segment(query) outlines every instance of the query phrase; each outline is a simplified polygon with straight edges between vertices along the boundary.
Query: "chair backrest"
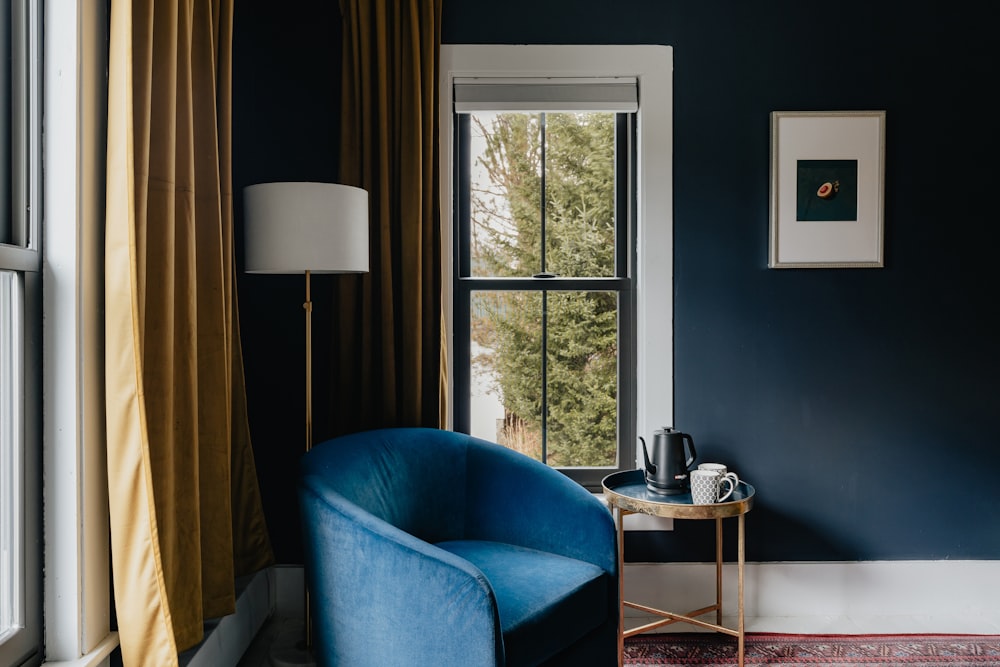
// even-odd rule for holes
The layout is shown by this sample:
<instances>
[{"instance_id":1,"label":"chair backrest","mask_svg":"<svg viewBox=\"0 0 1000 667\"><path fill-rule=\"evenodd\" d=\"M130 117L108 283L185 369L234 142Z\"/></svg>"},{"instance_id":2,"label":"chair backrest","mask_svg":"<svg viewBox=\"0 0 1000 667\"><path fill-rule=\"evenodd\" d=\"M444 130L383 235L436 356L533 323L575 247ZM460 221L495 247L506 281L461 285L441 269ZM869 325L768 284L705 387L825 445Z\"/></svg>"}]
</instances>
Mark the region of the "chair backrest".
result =
<instances>
[{"instance_id":1,"label":"chair backrest","mask_svg":"<svg viewBox=\"0 0 1000 667\"><path fill-rule=\"evenodd\" d=\"M416 428L395 428L353 434L317 444L302 458L300 470L304 484L321 496L328 493L338 494L365 511L429 543L463 538L467 500L467 449L471 438L467 435L434 429Z\"/></svg>"}]
</instances>

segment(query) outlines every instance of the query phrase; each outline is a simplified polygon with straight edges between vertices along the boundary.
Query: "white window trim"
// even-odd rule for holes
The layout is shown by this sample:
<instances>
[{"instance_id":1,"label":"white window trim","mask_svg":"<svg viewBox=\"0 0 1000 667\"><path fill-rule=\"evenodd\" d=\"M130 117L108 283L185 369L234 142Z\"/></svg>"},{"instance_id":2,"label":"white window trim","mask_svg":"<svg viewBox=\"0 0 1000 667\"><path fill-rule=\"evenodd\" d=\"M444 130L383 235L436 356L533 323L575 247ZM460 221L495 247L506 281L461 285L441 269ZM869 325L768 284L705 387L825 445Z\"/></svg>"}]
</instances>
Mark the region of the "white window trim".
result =
<instances>
[{"instance_id":1,"label":"white window trim","mask_svg":"<svg viewBox=\"0 0 1000 667\"><path fill-rule=\"evenodd\" d=\"M637 300L637 434L650 434L656 428L673 424L672 179L672 47L657 45L460 45L446 44L441 47L440 76L440 147L442 218L442 276L448 367L453 368L453 189L453 145L452 80L461 77L607 77L634 76L639 80L637 218L637 257L636 278ZM454 387L449 383L449 405L454 405ZM449 413L449 429L453 422Z\"/></svg>"},{"instance_id":2,"label":"white window trim","mask_svg":"<svg viewBox=\"0 0 1000 667\"><path fill-rule=\"evenodd\" d=\"M106 153L107 43L107 3L84 0L46 0L44 10L44 73L43 280L43 383L44 551L45 575L43 583L45 664L84 667L102 664L118 644L116 633L110 631L110 569L104 390L103 254Z\"/></svg>"}]
</instances>

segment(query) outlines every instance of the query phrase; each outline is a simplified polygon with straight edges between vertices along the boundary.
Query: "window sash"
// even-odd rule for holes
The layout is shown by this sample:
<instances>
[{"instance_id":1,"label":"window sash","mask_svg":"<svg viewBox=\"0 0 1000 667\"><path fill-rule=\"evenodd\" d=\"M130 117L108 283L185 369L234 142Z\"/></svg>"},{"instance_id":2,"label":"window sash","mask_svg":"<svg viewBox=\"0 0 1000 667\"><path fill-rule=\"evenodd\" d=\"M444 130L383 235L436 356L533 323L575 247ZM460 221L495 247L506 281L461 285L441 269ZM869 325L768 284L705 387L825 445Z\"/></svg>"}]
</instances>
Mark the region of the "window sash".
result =
<instances>
[{"instance_id":1,"label":"window sash","mask_svg":"<svg viewBox=\"0 0 1000 667\"><path fill-rule=\"evenodd\" d=\"M590 490L600 492L602 479L609 473L634 468L636 432L635 403L635 326L636 301L632 269L635 265L634 220L635 210L634 176L635 116L629 113L619 113L616 121L615 158L616 187L615 277L487 277L470 275L471 258L470 153L470 119L468 113L457 113L455 117L454 206L456 232L454 236L454 326L457 333L454 340L454 383L462 392L455 391L454 429L463 432L471 431L471 346L467 335L471 330L471 303L474 292L503 290L552 292L559 291L591 292L602 291L615 292L618 296L617 450L615 466L556 468Z\"/></svg>"},{"instance_id":2,"label":"window sash","mask_svg":"<svg viewBox=\"0 0 1000 667\"><path fill-rule=\"evenodd\" d=\"M24 622L23 543L21 527L24 521L22 480L23 458L22 401L24 381L22 365L24 324L19 273L0 269L0 645Z\"/></svg>"}]
</instances>

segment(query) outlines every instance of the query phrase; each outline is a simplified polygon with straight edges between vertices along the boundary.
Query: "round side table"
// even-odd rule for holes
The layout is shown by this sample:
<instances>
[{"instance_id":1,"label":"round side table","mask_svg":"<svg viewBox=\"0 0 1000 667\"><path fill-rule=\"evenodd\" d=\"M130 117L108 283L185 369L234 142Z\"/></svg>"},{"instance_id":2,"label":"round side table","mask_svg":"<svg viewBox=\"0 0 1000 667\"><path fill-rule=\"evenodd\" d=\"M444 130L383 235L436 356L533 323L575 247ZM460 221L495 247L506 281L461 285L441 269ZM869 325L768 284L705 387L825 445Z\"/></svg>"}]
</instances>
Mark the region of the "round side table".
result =
<instances>
[{"instance_id":1,"label":"round side table","mask_svg":"<svg viewBox=\"0 0 1000 667\"><path fill-rule=\"evenodd\" d=\"M752 508L755 491L754 487L741 481L726 502L702 505L693 503L690 492L668 495L653 492L646 487L644 471L640 469L614 473L605 477L602 483L605 497L612 509L617 529L619 577L619 634L618 643L619 667L623 664L624 638L674 623L682 622L738 637L738 666L743 667L745 631L744 621L745 515ZM682 614L662 610L624 600L624 541L623 520L625 515L639 513L675 519L714 519L716 523L716 599L714 604ZM738 517L738 624L735 630L722 625L722 519ZM626 606L663 618L630 630L624 630L624 610ZM716 623L710 623L695 617L716 611Z\"/></svg>"}]
</instances>

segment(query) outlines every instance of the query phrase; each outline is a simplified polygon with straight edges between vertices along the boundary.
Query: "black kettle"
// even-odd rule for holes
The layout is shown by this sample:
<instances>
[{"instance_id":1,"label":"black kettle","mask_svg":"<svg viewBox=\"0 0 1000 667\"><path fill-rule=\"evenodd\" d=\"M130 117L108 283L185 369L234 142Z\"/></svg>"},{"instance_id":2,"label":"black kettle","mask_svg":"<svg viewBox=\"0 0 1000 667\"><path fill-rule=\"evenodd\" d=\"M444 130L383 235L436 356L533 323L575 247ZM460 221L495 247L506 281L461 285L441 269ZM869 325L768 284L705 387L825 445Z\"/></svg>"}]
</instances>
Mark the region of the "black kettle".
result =
<instances>
[{"instance_id":1,"label":"black kettle","mask_svg":"<svg viewBox=\"0 0 1000 667\"><path fill-rule=\"evenodd\" d=\"M654 431L651 456L647 449L645 440L640 436L645 464L645 475L646 485L650 490L663 495L672 495L686 492L690 489L689 470L696 457L696 451L692 436L667 427Z\"/></svg>"}]
</instances>

